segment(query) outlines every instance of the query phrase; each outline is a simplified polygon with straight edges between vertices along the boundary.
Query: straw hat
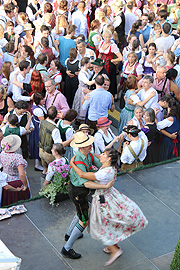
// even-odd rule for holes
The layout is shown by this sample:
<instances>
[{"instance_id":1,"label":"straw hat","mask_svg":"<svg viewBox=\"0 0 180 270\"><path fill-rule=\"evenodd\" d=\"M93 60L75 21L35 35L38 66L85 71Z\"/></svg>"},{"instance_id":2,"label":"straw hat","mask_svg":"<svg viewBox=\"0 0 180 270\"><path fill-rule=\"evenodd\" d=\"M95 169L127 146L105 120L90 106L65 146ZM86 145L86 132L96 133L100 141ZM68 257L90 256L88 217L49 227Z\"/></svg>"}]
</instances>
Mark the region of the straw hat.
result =
<instances>
[{"instance_id":1,"label":"straw hat","mask_svg":"<svg viewBox=\"0 0 180 270\"><path fill-rule=\"evenodd\" d=\"M8 153L15 152L19 149L19 148L21 145L21 138L17 135L9 135L5 137L4 137L1 142L1 148L6 152L10 152Z\"/></svg>"},{"instance_id":2,"label":"straw hat","mask_svg":"<svg viewBox=\"0 0 180 270\"><path fill-rule=\"evenodd\" d=\"M70 144L70 146L74 148L79 147L77 148L82 147L86 147L91 145L94 141L94 137L89 135L87 135L84 133L80 131L80 132L75 133L74 135L74 139Z\"/></svg>"},{"instance_id":3,"label":"straw hat","mask_svg":"<svg viewBox=\"0 0 180 270\"><path fill-rule=\"evenodd\" d=\"M97 120L97 125L95 126L101 127L110 125L112 123L111 119L110 121L107 117L102 117Z\"/></svg>"},{"instance_id":4,"label":"straw hat","mask_svg":"<svg viewBox=\"0 0 180 270\"><path fill-rule=\"evenodd\" d=\"M87 124L82 124L78 127L80 128L76 131L76 133L83 130L89 130L89 131L91 134L92 136L94 132L94 130L90 128Z\"/></svg>"},{"instance_id":5,"label":"straw hat","mask_svg":"<svg viewBox=\"0 0 180 270\"><path fill-rule=\"evenodd\" d=\"M34 29L34 27L33 29L31 23L28 23L24 25L24 30L23 31L35 30Z\"/></svg>"},{"instance_id":6,"label":"straw hat","mask_svg":"<svg viewBox=\"0 0 180 270\"><path fill-rule=\"evenodd\" d=\"M115 1L112 5L116 8L120 8L119 9L124 7L125 5L124 1L122 0L117 0L119 1Z\"/></svg>"}]
</instances>

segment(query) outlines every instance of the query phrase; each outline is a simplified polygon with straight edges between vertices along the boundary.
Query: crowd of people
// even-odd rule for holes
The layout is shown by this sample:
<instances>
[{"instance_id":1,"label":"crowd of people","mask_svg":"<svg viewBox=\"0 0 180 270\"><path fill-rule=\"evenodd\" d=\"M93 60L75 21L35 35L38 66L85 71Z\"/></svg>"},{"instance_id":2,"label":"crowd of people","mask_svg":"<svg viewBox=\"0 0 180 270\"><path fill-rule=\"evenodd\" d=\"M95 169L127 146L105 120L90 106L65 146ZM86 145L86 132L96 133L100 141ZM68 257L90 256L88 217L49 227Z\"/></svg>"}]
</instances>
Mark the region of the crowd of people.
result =
<instances>
[{"instance_id":1,"label":"crowd of people","mask_svg":"<svg viewBox=\"0 0 180 270\"><path fill-rule=\"evenodd\" d=\"M88 209L87 196L89 188L98 189L94 195L91 236L102 241L107 247L104 251L111 254L109 265L123 253L116 244L147 225L147 221L137 206L129 199L119 195L112 186L116 165L122 170L132 169L139 166L163 161L180 156L180 144L179 140L180 118L180 1L132 0L104 0L100 1L88 0L83 1L63 0L50 1L40 0L0 0L0 130L1 150L0 159L2 170L2 196L1 205L7 205L31 197L30 188L25 169L29 157L35 160L34 169L41 172L45 180L43 186L48 185L53 178L48 166L53 160L62 160L63 164L71 161L69 196L76 206L77 213L70 230L66 235L67 244L63 248L62 253L66 256L77 260L81 256L71 248L74 242L82 233L88 222ZM139 220L132 218L133 223L127 222L127 227L115 233L109 242L109 229L122 227L121 220L128 214L122 213L121 217L117 216L115 223L113 215L118 211L112 204L112 196L117 203L127 201L127 207L138 213ZM108 227L101 229L102 221L98 220L97 207L97 198L102 195L109 207L112 219ZM112 121L108 119L108 111L114 112L116 101L121 111L119 119L117 137L110 128ZM102 167L95 175L89 172L93 163L98 169ZM82 197L83 204L74 199L78 196ZM98 232L93 229L93 224L99 224ZM112 149L116 142L119 153ZM107 216L107 212L102 220L105 226ZM100 181L99 185L88 180ZM82 212L86 222L82 223ZM106 213L104 208L98 210Z\"/></svg>"}]
</instances>

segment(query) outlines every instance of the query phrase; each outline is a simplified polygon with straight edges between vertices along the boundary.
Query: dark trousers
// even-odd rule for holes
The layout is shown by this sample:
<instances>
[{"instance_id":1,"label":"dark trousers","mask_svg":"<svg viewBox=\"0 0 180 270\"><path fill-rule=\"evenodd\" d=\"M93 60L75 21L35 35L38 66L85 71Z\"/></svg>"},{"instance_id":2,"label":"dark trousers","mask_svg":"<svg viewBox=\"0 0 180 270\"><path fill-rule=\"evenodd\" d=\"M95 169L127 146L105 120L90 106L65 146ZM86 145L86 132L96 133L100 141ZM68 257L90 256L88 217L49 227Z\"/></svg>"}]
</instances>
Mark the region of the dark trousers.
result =
<instances>
[{"instance_id":1,"label":"dark trousers","mask_svg":"<svg viewBox=\"0 0 180 270\"><path fill-rule=\"evenodd\" d=\"M88 119L87 121L87 125L90 125L88 126L94 130L94 134L97 132L97 128L96 123L97 125L97 121L92 121Z\"/></svg>"}]
</instances>

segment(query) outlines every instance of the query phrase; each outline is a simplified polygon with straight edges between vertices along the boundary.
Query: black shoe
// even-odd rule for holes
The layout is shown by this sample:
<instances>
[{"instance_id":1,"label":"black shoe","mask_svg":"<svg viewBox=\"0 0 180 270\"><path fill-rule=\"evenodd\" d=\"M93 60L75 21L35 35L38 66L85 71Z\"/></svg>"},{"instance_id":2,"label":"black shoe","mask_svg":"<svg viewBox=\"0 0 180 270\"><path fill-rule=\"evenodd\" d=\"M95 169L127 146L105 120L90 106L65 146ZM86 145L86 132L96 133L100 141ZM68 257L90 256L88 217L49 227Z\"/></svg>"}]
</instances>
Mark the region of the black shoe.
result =
<instances>
[{"instance_id":1,"label":"black shoe","mask_svg":"<svg viewBox=\"0 0 180 270\"><path fill-rule=\"evenodd\" d=\"M66 234L65 235L65 241L69 241L68 240L70 236ZM78 239L79 239L83 238L83 234L79 236Z\"/></svg>"},{"instance_id":2,"label":"black shoe","mask_svg":"<svg viewBox=\"0 0 180 270\"><path fill-rule=\"evenodd\" d=\"M82 255L77 253L72 249L68 250L70 251L65 251L67 250L63 247L61 251L62 254L67 257L71 259L79 259L81 256Z\"/></svg>"},{"instance_id":3,"label":"black shoe","mask_svg":"<svg viewBox=\"0 0 180 270\"><path fill-rule=\"evenodd\" d=\"M41 171L41 173L43 169L40 169L35 167L34 170L37 171Z\"/></svg>"}]
</instances>

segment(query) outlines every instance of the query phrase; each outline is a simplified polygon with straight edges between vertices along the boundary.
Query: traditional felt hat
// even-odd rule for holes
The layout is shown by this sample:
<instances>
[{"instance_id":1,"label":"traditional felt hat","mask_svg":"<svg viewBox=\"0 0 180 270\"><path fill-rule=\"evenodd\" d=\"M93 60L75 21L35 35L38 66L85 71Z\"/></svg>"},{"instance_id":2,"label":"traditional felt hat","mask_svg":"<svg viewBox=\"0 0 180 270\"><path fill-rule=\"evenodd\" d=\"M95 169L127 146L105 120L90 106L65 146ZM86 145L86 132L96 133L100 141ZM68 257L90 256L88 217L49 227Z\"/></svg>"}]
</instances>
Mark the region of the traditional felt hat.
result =
<instances>
[{"instance_id":1,"label":"traditional felt hat","mask_svg":"<svg viewBox=\"0 0 180 270\"><path fill-rule=\"evenodd\" d=\"M102 117L97 120L97 125L95 126L101 127L110 125L112 123L111 119L110 121L107 117Z\"/></svg>"},{"instance_id":2,"label":"traditional felt hat","mask_svg":"<svg viewBox=\"0 0 180 270\"><path fill-rule=\"evenodd\" d=\"M89 131L91 134L91 136L94 132L94 130L90 128L87 124L82 124L78 127L80 128L75 132L77 132L85 130L89 130Z\"/></svg>"},{"instance_id":3,"label":"traditional felt hat","mask_svg":"<svg viewBox=\"0 0 180 270\"><path fill-rule=\"evenodd\" d=\"M6 152L16 152L19 148L21 145L21 138L17 135L9 135L5 137L4 137L1 142L1 148Z\"/></svg>"},{"instance_id":4,"label":"traditional felt hat","mask_svg":"<svg viewBox=\"0 0 180 270\"><path fill-rule=\"evenodd\" d=\"M74 135L74 139L70 144L70 146L74 148L79 147L77 148L82 147L86 147L91 145L94 141L94 137L89 135L87 135L84 133L80 131L80 132L75 133Z\"/></svg>"},{"instance_id":5,"label":"traditional felt hat","mask_svg":"<svg viewBox=\"0 0 180 270\"><path fill-rule=\"evenodd\" d=\"M98 58L93 62L91 62L92 65L103 66L104 66L105 63L104 60L100 59L102 58Z\"/></svg>"}]
</instances>

